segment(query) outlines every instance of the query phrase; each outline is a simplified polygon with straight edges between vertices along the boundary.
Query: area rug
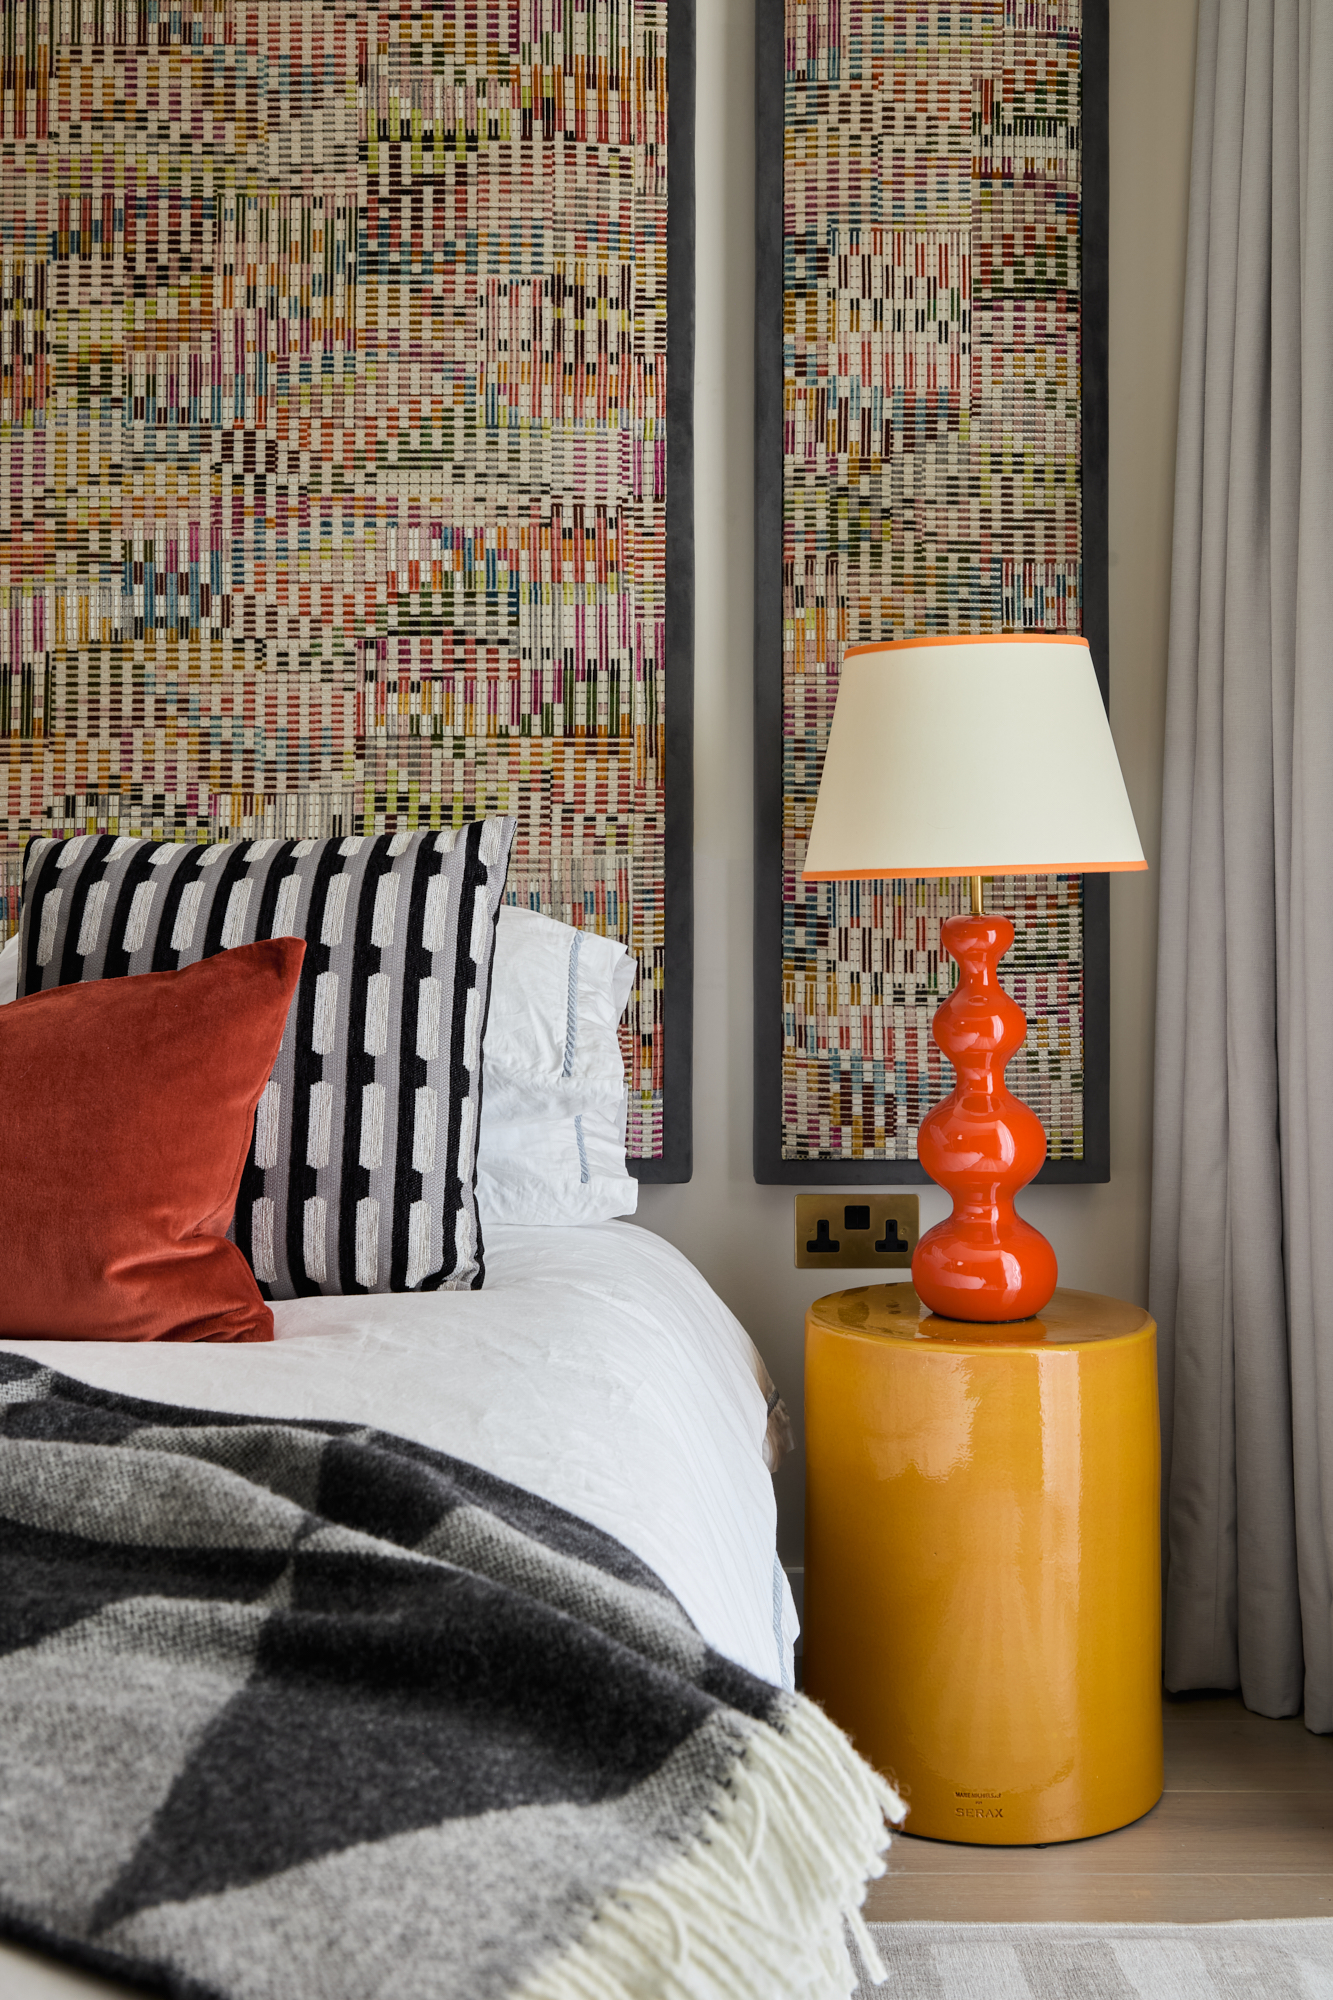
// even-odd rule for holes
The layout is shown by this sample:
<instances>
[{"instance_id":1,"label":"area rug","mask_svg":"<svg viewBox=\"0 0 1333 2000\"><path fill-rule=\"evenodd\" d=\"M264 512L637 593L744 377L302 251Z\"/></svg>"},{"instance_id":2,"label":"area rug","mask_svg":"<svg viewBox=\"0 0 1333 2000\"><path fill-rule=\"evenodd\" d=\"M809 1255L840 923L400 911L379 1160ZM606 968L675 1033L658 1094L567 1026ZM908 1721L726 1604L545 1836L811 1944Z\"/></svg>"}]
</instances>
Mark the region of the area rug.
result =
<instances>
[{"instance_id":1,"label":"area rug","mask_svg":"<svg viewBox=\"0 0 1333 2000\"><path fill-rule=\"evenodd\" d=\"M1333 1918L1290 1921L1249 1921L1211 1924L903 1923L869 1925L888 1973L888 1983L876 1987L863 1977L857 2000L1046 2000L1203 2000L1333 2000Z\"/></svg>"}]
</instances>

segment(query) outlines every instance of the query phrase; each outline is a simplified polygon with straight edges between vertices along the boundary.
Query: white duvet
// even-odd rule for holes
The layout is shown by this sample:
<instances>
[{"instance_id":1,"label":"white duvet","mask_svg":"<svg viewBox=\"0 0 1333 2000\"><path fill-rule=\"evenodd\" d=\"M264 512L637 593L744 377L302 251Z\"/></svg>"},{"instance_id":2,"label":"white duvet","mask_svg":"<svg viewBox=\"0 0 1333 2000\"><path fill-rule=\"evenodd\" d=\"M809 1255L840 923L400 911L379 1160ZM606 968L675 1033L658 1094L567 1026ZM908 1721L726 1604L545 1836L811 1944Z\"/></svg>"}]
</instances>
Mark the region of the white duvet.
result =
<instances>
[{"instance_id":1,"label":"white duvet","mask_svg":"<svg viewBox=\"0 0 1333 2000\"><path fill-rule=\"evenodd\" d=\"M796 1615L775 1548L775 1500L763 1456L767 1412L748 1336L698 1272L666 1241L631 1223L614 1222L573 1228L491 1228L486 1231L487 1283L477 1292L306 1299L277 1303L272 1345L2 1341L0 1347L29 1354L84 1382L148 1398L242 1414L351 1420L397 1433L472 1462L539 1494L615 1535L662 1577L712 1646L767 1679L789 1684Z\"/></svg>"}]
</instances>

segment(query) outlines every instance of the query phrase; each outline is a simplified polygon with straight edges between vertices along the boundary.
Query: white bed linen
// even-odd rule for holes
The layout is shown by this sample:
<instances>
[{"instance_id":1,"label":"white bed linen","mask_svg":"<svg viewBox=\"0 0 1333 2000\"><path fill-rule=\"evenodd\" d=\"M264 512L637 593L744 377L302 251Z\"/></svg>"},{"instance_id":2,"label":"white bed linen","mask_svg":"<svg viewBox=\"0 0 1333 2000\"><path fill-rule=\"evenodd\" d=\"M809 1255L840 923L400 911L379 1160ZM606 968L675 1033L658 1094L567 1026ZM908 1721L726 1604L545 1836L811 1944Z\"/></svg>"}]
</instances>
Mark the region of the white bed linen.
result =
<instances>
[{"instance_id":1,"label":"white bed linen","mask_svg":"<svg viewBox=\"0 0 1333 2000\"><path fill-rule=\"evenodd\" d=\"M573 1228L491 1228L486 1235L487 1282L479 1292L310 1298L274 1304L275 1341L259 1344L0 1341L86 1383L148 1398L243 1414L331 1419L374 1425L467 1460L537 1493L615 1535L662 1577L712 1646L767 1679L790 1683L796 1612L775 1552L776 1502L762 1455L767 1416L747 1334L693 1266L668 1242L631 1223L610 1222Z\"/></svg>"}]
</instances>

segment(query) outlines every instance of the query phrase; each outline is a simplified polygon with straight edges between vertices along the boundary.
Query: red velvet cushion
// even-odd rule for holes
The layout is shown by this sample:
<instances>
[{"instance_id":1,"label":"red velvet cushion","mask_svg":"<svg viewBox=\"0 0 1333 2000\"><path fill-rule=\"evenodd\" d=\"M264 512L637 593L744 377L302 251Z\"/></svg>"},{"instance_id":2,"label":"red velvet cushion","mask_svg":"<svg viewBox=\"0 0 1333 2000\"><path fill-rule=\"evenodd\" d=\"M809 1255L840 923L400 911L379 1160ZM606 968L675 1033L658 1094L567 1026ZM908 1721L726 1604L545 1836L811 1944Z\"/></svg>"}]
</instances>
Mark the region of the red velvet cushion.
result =
<instances>
[{"instance_id":1,"label":"red velvet cushion","mask_svg":"<svg viewBox=\"0 0 1333 2000\"><path fill-rule=\"evenodd\" d=\"M305 948L301 940L277 938L221 953L184 969L54 988L0 1008L0 1335L92 1340L270 1340L274 1322L242 1253L227 1238L259 1100L278 1052Z\"/></svg>"}]
</instances>

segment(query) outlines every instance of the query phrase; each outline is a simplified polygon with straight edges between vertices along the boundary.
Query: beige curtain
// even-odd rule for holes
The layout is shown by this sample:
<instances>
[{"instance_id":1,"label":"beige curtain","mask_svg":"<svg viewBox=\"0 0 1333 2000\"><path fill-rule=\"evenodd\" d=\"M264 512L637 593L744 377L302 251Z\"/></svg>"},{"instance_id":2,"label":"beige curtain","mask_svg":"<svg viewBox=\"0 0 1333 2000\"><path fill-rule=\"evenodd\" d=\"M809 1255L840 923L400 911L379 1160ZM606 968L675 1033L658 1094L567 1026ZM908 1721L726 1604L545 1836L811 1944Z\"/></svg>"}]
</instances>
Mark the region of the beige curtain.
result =
<instances>
[{"instance_id":1,"label":"beige curtain","mask_svg":"<svg viewBox=\"0 0 1333 2000\"><path fill-rule=\"evenodd\" d=\"M1150 1299L1161 1330L1164 1443L1165 1663L1168 1688L1239 1687L1249 1707L1333 1731L1333 0L1200 0L1186 304L1181 384L1164 798Z\"/></svg>"}]
</instances>

